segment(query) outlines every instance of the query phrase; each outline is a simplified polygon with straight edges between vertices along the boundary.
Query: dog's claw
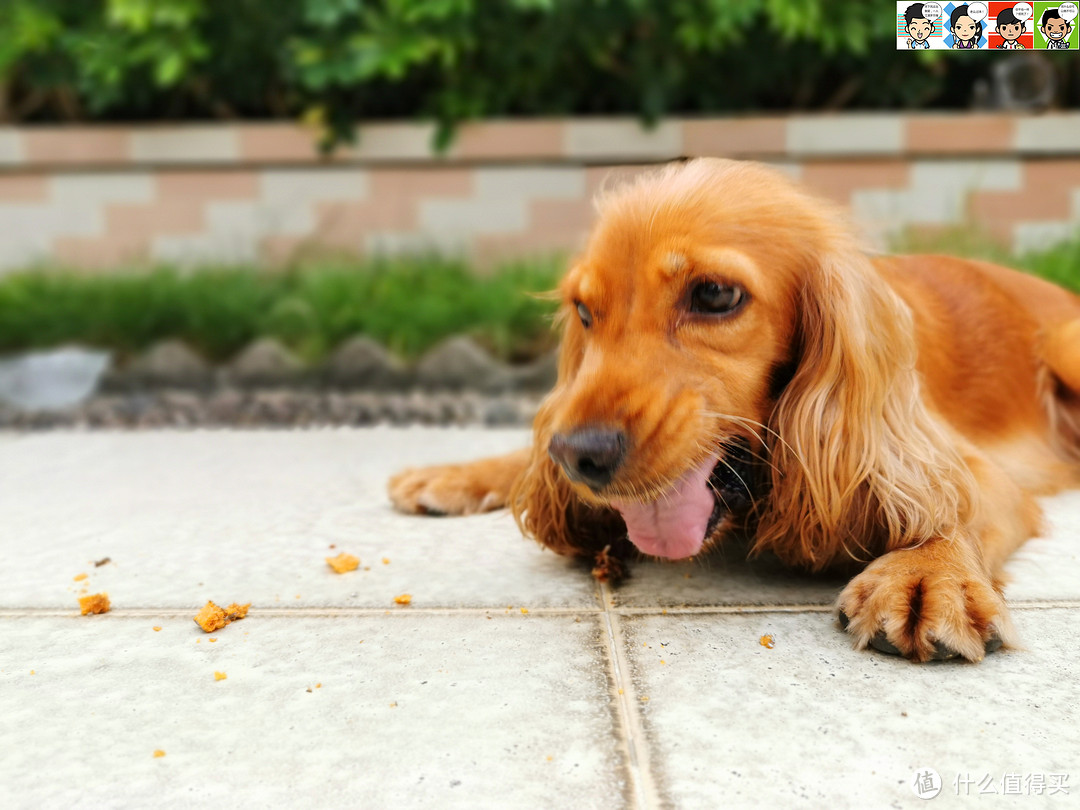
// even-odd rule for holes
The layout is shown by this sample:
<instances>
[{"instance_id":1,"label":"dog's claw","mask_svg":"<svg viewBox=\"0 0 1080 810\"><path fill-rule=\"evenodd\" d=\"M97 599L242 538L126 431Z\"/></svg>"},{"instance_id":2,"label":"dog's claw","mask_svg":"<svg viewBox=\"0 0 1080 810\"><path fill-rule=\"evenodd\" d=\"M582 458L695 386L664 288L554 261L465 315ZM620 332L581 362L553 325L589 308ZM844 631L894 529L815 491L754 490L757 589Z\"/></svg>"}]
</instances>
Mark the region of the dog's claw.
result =
<instances>
[{"instance_id":1,"label":"dog's claw","mask_svg":"<svg viewBox=\"0 0 1080 810\"><path fill-rule=\"evenodd\" d=\"M870 639L869 646L882 653L891 655L902 656L903 654L896 646L889 641L883 631L879 631ZM960 657L960 653L950 648L941 642L936 640L933 653L928 660L949 660ZM989 654L998 650L1004 645L1002 640L996 633L985 641L985 653ZM839 611L838 620L842 629L846 630L851 620L844 611Z\"/></svg>"}]
</instances>

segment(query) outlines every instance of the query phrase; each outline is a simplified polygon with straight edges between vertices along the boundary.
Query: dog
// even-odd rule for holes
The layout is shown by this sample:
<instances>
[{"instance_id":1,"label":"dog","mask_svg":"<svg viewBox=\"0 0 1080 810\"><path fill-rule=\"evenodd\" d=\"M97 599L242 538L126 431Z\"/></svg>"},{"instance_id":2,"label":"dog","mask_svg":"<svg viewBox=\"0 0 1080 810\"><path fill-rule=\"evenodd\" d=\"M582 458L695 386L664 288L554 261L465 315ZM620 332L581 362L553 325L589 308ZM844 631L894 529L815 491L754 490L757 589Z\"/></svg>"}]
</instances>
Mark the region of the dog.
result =
<instances>
[{"instance_id":1,"label":"dog","mask_svg":"<svg viewBox=\"0 0 1080 810\"><path fill-rule=\"evenodd\" d=\"M1080 297L1046 281L989 263L943 256L871 256L861 248L843 214L766 166L716 159L699 159L665 167L598 195L598 222L560 285L562 336L556 385L537 411L532 449L474 463L405 470L388 484L392 504L406 513L459 515L510 506L522 531L559 554L589 557L633 551L669 560L699 556L735 531L751 537L751 553L769 552L785 564L813 571L848 570L854 575L837 599L837 617L857 648L870 646L917 661L957 657L978 662L990 651L1019 644L1003 595L1003 565L1010 553L1042 528L1037 496L1080 485Z\"/></svg>"}]
</instances>

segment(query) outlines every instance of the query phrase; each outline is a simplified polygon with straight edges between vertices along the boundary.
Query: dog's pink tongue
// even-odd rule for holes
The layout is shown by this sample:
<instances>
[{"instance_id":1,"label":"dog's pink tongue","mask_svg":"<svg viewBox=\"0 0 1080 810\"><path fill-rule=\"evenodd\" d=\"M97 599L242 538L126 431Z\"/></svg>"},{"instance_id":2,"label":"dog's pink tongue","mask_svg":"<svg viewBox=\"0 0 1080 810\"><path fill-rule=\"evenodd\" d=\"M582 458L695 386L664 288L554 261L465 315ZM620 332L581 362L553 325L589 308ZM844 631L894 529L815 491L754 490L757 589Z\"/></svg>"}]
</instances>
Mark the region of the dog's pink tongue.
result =
<instances>
[{"instance_id":1,"label":"dog's pink tongue","mask_svg":"<svg viewBox=\"0 0 1080 810\"><path fill-rule=\"evenodd\" d=\"M699 552L704 542L707 525L716 502L707 482L717 461L717 457L710 457L700 466L688 472L668 491L652 502L644 504L636 502L617 500L611 503L621 514L626 524L630 541L639 549L647 554L674 559L690 557Z\"/></svg>"}]
</instances>

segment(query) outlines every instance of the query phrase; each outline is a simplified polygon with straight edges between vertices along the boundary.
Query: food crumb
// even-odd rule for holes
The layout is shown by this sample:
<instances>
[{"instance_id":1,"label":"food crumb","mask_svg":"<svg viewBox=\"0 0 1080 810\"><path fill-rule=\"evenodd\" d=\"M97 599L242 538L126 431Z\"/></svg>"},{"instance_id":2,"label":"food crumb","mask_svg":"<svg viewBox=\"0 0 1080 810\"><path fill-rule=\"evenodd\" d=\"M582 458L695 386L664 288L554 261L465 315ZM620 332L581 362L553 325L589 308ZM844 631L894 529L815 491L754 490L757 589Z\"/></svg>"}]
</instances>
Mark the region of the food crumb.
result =
<instances>
[{"instance_id":1,"label":"food crumb","mask_svg":"<svg viewBox=\"0 0 1080 810\"><path fill-rule=\"evenodd\" d=\"M775 644L773 636L768 634L761 636L759 641L760 645L769 649L773 649Z\"/></svg>"},{"instance_id":2,"label":"food crumb","mask_svg":"<svg viewBox=\"0 0 1080 810\"><path fill-rule=\"evenodd\" d=\"M227 676L225 672L215 671L214 674L215 681L226 680Z\"/></svg>"},{"instance_id":3,"label":"food crumb","mask_svg":"<svg viewBox=\"0 0 1080 810\"><path fill-rule=\"evenodd\" d=\"M325 558L327 563L336 573L340 574L356 570L359 566L360 560L356 557L342 551L337 557L331 557Z\"/></svg>"},{"instance_id":4,"label":"food crumb","mask_svg":"<svg viewBox=\"0 0 1080 810\"><path fill-rule=\"evenodd\" d=\"M31 675L35 675L36 673L36 671L35 670L31 670L30 673Z\"/></svg>"},{"instance_id":5,"label":"food crumb","mask_svg":"<svg viewBox=\"0 0 1080 810\"><path fill-rule=\"evenodd\" d=\"M528 614L529 612L527 608L523 607L519 609L520 610L522 614Z\"/></svg>"},{"instance_id":6,"label":"food crumb","mask_svg":"<svg viewBox=\"0 0 1080 810\"><path fill-rule=\"evenodd\" d=\"M393 702L388 705L392 708L394 708L398 706L397 702Z\"/></svg>"},{"instance_id":7,"label":"food crumb","mask_svg":"<svg viewBox=\"0 0 1080 810\"><path fill-rule=\"evenodd\" d=\"M110 557L106 557L94 562L94 567L100 567L107 564L112 561Z\"/></svg>"},{"instance_id":8,"label":"food crumb","mask_svg":"<svg viewBox=\"0 0 1080 810\"><path fill-rule=\"evenodd\" d=\"M225 619L225 611L210 600L205 605L194 618L194 620L204 632L209 633L223 628L227 623Z\"/></svg>"},{"instance_id":9,"label":"food crumb","mask_svg":"<svg viewBox=\"0 0 1080 810\"><path fill-rule=\"evenodd\" d=\"M153 626L153 631L158 632L160 632L162 628L161 626Z\"/></svg>"},{"instance_id":10,"label":"food crumb","mask_svg":"<svg viewBox=\"0 0 1080 810\"><path fill-rule=\"evenodd\" d=\"M72 579L77 582L82 581L88 578L88 575L85 573L80 573Z\"/></svg>"},{"instance_id":11,"label":"food crumb","mask_svg":"<svg viewBox=\"0 0 1080 810\"><path fill-rule=\"evenodd\" d=\"M107 593L101 593L83 597L79 597L79 601L82 615L95 614L102 614L107 612L112 608Z\"/></svg>"},{"instance_id":12,"label":"food crumb","mask_svg":"<svg viewBox=\"0 0 1080 810\"><path fill-rule=\"evenodd\" d=\"M385 557L384 556L381 560L382 564L387 565L390 563L390 559Z\"/></svg>"},{"instance_id":13,"label":"food crumb","mask_svg":"<svg viewBox=\"0 0 1080 810\"><path fill-rule=\"evenodd\" d=\"M615 586L621 583L627 576L627 569L624 561L610 553L611 546L607 545L600 551L596 553L594 560L594 566L591 571L592 575L597 581Z\"/></svg>"},{"instance_id":14,"label":"food crumb","mask_svg":"<svg viewBox=\"0 0 1080 810\"><path fill-rule=\"evenodd\" d=\"M409 605L412 599L411 594L406 593L394 597L394 602L399 605Z\"/></svg>"},{"instance_id":15,"label":"food crumb","mask_svg":"<svg viewBox=\"0 0 1080 810\"><path fill-rule=\"evenodd\" d=\"M153 753L153 758L160 758L166 755L165 751L160 749L156 749Z\"/></svg>"},{"instance_id":16,"label":"food crumb","mask_svg":"<svg viewBox=\"0 0 1080 810\"><path fill-rule=\"evenodd\" d=\"M245 618L251 603L240 605L234 602L224 609L209 600L193 619L205 633L211 633L223 628L228 624Z\"/></svg>"},{"instance_id":17,"label":"food crumb","mask_svg":"<svg viewBox=\"0 0 1080 810\"><path fill-rule=\"evenodd\" d=\"M217 639L216 637L212 637L208 639L209 643L216 643Z\"/></svg>"}]
</instances>

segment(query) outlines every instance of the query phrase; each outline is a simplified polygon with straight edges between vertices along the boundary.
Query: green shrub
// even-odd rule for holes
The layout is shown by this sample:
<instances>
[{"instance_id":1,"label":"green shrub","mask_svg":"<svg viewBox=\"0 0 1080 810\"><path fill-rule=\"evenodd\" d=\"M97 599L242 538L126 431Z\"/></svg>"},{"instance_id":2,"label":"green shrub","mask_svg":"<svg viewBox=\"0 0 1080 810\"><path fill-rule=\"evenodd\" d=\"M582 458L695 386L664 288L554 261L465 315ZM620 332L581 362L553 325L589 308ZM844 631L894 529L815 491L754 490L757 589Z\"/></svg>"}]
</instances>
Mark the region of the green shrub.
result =
<instances>
[{"instance_id":1,"label":"green shrub","mask_svg":"<svg viewBox=\"0 0 1080 810\"><path fill-rule=\"evenodd\" d=\"M97 120L301 117L321 127L326 145L348 134L355 120L424 117L440 121L440 142L446 143L455 122L478 117L632 113L651 121L666 113L714 113L770 110L970 106L973 81L988 74L986 55L897 52L891 6L859 0L226 0L5 0L0 19L0 115L10 120ZM1061 53L1053 59L1065 105L1080 102L1077 54Z\"/></svg>"}]
</instances>

